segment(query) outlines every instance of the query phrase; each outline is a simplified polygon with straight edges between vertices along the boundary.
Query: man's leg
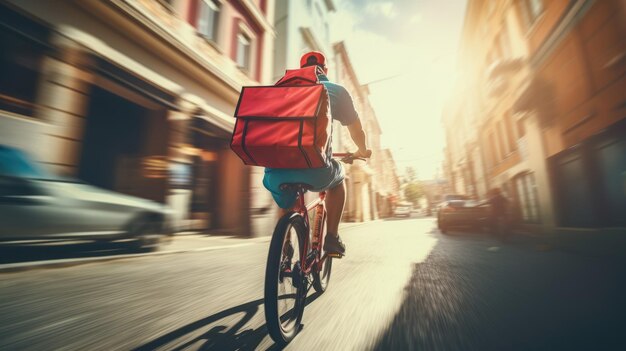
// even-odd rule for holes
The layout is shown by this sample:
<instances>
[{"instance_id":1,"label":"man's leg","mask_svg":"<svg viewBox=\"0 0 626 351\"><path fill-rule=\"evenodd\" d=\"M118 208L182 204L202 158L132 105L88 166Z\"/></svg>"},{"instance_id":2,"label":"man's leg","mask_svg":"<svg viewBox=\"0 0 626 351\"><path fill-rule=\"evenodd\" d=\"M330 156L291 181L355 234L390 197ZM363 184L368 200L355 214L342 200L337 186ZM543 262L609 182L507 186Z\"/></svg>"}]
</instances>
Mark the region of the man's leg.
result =
<instances>
[{"instance_id":1,"label":"man's leg","mask_svg":"<svg viewBox=\"0 0 626 351\"><path fill-rule=\"evenodd\" d=\"M343 181L338 185L326 191L327 231L324 246L324 250L330 253L341 254L341 255L345 254L345 247L338 235L338 228L342 215L345 202L345 192L346 192L344 183Z\"/></svg>"},{"instance_id":2,"label":"man's leg","mask_svg":"<svg viewBox=\"0 0 626 351\"><path fill-rule=\"evenodd\" d=\"M346 192L343 180L340 184L326 191L326 199L327 221L327 232L334 235L338 235L338 228L342 215L345 203L345 194Z\"/></svg>"}]
</instances>

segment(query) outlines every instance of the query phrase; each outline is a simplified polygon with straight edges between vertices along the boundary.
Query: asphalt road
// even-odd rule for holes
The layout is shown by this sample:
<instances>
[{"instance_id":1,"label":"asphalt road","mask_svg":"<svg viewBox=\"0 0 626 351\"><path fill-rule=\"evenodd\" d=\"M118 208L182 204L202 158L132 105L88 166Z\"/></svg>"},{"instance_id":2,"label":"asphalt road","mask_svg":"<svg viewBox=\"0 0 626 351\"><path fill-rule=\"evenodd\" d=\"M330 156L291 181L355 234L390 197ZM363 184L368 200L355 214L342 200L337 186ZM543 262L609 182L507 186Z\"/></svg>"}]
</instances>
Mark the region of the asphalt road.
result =
<instances>
[{"instance_id":1,"label":"asphalt road","mask_svg":"<svg viewBox=\"0 0 626 351\"><path fill-rule=\"evenodd\" d=\"M347 257L334 263L329 290L321 296L311 295L304 316L304 328L287 350L451 350L622 349L626 346L625 267L622 259L584 256L549 250L545 247L517 242L502 243L487 236L469 233L439 234L431 218L374 222L345 229L341 235L349 248ZM265 330L262 300L264 266L269 242L256 240L253 244L209 251L132 258L67 267L0 274L0 350L201 350L276 349Z\"/></svg>"}]
</instances>

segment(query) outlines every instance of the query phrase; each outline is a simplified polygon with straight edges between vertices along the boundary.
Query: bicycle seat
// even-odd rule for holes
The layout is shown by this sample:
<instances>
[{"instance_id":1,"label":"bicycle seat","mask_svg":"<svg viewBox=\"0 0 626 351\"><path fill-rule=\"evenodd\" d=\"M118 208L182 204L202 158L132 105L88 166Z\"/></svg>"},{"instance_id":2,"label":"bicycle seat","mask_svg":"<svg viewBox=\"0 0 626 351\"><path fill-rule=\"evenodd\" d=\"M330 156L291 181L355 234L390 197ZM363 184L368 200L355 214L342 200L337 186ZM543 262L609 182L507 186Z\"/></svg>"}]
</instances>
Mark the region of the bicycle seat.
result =
<instances>
[{"instance_id":1,"label":"bicycle seat","mask_svg":"<svg viewBox=\"0 0 626 351\"><path fill-rule=\"evenodd\" d=\"M296 192L301 189L305 191L309 191L313 188L311 185L304 183L284 183L280 185L280 189L284 191L291 191Z\"/></svg>"}]
</instances>

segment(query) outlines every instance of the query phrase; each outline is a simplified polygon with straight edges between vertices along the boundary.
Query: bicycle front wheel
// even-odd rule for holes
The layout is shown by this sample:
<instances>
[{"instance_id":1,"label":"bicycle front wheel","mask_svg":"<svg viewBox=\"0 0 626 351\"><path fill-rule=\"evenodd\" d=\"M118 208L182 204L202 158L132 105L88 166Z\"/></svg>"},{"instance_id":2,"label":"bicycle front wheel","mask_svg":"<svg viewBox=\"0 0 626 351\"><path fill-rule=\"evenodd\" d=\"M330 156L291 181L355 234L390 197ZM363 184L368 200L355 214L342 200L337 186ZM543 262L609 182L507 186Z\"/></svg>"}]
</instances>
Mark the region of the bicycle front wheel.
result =
<instances>
[{"instance_id":1,"label":"bicycle front wheel","mask_svg":"<svg viewBox=\"0 0 626 351\"><path fill-rule=\"evenodd\" d=\"M304 249L304 244L307 237L307 230L301 215L290 213L280 219L274 231L270 246L267 262L265 280L265 314L268 332L274 341L280 345L285 345L293 339L300 329L307 291L307 282L301 270L302 261L301 254Z\"/></svg>"}]
</instances>

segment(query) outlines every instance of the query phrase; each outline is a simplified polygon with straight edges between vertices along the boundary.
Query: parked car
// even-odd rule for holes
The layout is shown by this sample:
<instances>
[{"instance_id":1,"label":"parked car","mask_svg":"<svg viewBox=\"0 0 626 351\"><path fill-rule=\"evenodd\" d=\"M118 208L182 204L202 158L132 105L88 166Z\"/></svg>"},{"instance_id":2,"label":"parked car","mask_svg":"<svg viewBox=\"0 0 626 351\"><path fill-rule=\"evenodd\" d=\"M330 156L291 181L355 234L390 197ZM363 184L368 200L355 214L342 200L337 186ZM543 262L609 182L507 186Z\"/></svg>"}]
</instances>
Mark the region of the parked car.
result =
<instances>
[{"instance_id":1,"label":"parked car","mask_svg":"<svg viewBox=\"0 0 626 351\"><path fill-rule=\"evenodd\" d=\"M396 206L394 210L394 216L397 217L410 217L412 208L411 204L399 203L401 204L396 205Z\"/></svg>"},{"instance_id":2,"label":"parked car","mask_svg":"<svg viewBox=\"0 0 626 351\"><path fill-rule=\"evenodd\" d=\"M446 195L446 200L441 203L438 207L437 216L438 227L442 233L446 233L451 227L471 227L479 229L487 227L489 216L489 209L488 205L482 204L463 195Z\"/></svg>"},{"instance_id":3,"label":"parked car","mask_svg":"<svg viewBox=\"0 0 626 351\"><path fill-rule=\"evenodd\" d=\"M46 172L21 151L0 144L0 241L56 239L100 240L107 241L124 239L135 249L153 249L157 247L160 239L169 233L171 212L164 206L155 202L113 192L95 187L84 183L79 180L59 177Z\"/></svg>"}]
</instances>

